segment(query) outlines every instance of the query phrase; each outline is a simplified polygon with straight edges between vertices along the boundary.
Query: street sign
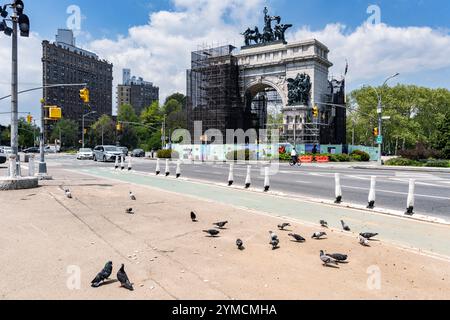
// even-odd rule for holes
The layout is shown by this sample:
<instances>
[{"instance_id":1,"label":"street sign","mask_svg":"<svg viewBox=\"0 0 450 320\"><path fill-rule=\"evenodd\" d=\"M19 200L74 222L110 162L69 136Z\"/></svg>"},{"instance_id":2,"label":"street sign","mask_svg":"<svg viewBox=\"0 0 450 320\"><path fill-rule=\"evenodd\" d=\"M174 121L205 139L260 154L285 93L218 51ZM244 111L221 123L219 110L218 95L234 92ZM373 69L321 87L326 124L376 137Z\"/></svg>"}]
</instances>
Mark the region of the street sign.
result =
<instances>
[{"instance_id":1,"label":"street sign","mask_svg":"<svg viewBox=\"0 0 450 320\"><path fill-rule=\"evenodd\" d=\"M379 144L383 144L383 136L378 136L376 141L378 145Z\"/></svg>"},{"instance_id":2,"label":"street sign","mask_svg":"<svg viewBox=\"0 0 450 320\"><path fill-rule=\"evenodd\" d=\"M391 116L384 116L383 115L382 120L390 120L391 118Z\"/></svg>"}]
</instances>

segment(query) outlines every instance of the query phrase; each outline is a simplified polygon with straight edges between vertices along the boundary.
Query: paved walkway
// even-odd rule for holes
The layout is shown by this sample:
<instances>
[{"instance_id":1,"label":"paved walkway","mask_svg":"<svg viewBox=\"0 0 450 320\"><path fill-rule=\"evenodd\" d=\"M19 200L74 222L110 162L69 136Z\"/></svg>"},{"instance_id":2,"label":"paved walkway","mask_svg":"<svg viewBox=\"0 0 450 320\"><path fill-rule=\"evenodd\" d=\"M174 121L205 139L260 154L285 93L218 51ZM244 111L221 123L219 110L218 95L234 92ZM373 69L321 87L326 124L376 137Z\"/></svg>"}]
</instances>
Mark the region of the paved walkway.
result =
<instances>
[{"instance_id":1,"label":"paved walkway","mask_svg":"<svg viewBox=\"0 0 450 320\"><path fill-rule=\"evenodd\" d=\"M266 213L273 216L291 218L304 222L317 225L320 219L328 220L330 226L340 229L340 219L345 220L355 232L377 232L383 235L383 239L402 246L419 249L434 254L450 257L450 226L423 222L397 217L346 208L341 208L279 197L268 194L247 191L207 184L196 183L172 178L157 177L151 174L146 175L140 174L116 172L110 169L103 168L93 169L83 169L82 172L97 176L141 185L155 187L163 190L187 195Z\"/></svg>"}]
</instances>

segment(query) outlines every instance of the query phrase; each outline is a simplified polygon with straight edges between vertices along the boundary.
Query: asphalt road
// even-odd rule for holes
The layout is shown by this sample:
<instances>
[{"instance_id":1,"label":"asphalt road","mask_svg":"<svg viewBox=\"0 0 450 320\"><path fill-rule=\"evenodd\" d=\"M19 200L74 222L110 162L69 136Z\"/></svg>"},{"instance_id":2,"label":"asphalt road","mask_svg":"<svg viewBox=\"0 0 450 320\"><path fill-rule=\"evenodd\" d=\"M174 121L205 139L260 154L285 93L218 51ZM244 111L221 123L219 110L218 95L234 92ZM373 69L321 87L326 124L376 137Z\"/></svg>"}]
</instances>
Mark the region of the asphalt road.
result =
<instances>
[{"instance_id":1,"label":"asphalt road","mask_svg":"<svg viewBox=\"0 0 450 320\"><path fill-rule=\"evenodd\" d=\"M384 171L369 169L360 170L348 168L333 169L324 167L291 167L286 164L281 164L279 172L270 178L271 184L271 190L286 193L291 193L318 199L334 200L335 196L334 174L337 172L341 173L341 180L344 202L367 206L371 175L377 176L377 184L376 207L405 211L408 192L409 178L416 178L415 212L445 219L450 219L450 173L435 173L392 171ZM183 177L221 183L228 183L229 164L198 163L193 165L183 165L182 170ZM62 155L52 155L47 157L49 166L60 166L70 169L75 169L79 167L113 167L114 163L98 163L91 161L77 161L74 156ZM133 170L141 172L151 173L155 172L156 165L155 161L140 159L133 159ZM235 168L234 176L236 185L244 185L247 170L246 166L237 164ZM264 177L260 175L260 167L252 165L252 186L263 189ZM171 163L171 173L175 173L176 163ZM164 172L165 162L161 161L161 168Z\"/></svg>"}]
</instances>

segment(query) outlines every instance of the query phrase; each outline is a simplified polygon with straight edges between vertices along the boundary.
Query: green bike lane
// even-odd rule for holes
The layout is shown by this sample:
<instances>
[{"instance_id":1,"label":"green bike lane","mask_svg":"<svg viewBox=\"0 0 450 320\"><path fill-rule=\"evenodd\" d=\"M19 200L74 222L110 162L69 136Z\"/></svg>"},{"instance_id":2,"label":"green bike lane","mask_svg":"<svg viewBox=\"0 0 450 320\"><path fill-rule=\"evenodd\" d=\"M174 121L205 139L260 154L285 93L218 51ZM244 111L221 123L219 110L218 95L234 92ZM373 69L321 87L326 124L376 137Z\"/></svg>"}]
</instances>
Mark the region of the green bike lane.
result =
<instances>
[{"instance_id":1,"label":"green bike lane","mask_svg":"<svg viewBox=\"0 0 450 320\"><path fill-rule=\"evenodd\" d=\"M359 232L375 232L380 233L379 240L406 248L416 249L426 254L450 258L450 225L445 225L418 221L406 218L374 213L367 211L310 202L301 199L284 197L261 192L248 191L244 189L232 188L217 185L185 180L132 172L118 172L104 168L85 168L75 172L89 175L152 188L205 200L229 205L284 219L291 219L303 223L317 225L319 230L319 220L326 220L333 230L341 230L341 218L349 225L353 233L347 233L356 239ZM214 210L214 206L212 205L204 210Z\"/></svg>"}]
</instances>

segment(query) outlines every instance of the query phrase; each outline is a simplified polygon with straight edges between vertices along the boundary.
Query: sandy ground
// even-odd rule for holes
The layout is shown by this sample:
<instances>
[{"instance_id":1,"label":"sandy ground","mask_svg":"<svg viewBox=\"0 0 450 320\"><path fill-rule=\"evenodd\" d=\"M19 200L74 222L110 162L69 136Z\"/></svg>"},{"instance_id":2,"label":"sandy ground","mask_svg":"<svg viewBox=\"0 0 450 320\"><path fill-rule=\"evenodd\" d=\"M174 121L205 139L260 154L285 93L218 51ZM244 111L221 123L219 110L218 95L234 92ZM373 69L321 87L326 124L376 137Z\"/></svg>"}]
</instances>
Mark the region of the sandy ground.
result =
<instances>
[{"instance_id":1,"label":"sandy ground","mask_svg":"<svg viewBox=\"0 0 450 320\"><path fill-rule=\"evenodd\" d=\"M143 187L78 175L60 170L51 173L57 179L38 189L0 193L0 262L3 277L0 283L0 299L248 299L252 300L277 299L450 299L450 262L397 248L383 241L382 235L367 248L359 245L354 234L343 233L339 230L328 229L328 238L323 240L309 239L314 232L324 230L319 226L311 227L295 221L289 229L304 236L308 240L302 244L291 242L286 232L278 231L277 226L282 220L254 212ZM121 288L117 282L112 282L97 289L90 288L90 282L109 259L114 263L113 280L121 263L125 264L127 272L136 290L131 292ZM318 257L320 250L348 254L350 263L334 268L324 267ZM219 238L207 238L201 230L212 228L212 222L229 220L228 229L222 231ZM280 249L272 251L268 235L269 230L275 231L281 239ZM66 199L61 186L68 186L73 193L74 199ZM245 251L236 250L235 242L237 238L244 239ZM190 210L197 211L199 222L191 223ZM135 203L128 199L128 191L133 191L138 199ZM134 208L135 215L124 214L127 207ZM379 289L376 280L380 279Z\"/></svg>"}]
</instances>

